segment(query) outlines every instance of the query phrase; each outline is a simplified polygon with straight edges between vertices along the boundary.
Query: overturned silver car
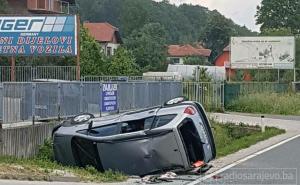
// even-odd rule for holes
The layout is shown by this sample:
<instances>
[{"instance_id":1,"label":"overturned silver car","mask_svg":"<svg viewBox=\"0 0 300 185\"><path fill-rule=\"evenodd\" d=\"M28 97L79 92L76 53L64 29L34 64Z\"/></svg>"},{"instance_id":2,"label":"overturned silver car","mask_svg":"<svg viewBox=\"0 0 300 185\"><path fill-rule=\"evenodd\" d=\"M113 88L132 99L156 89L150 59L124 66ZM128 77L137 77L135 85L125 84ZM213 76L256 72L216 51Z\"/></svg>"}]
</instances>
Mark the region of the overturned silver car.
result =
<instances>
[{"instance_id":1,"label":"overturned silver car","mask_svg":"<svg viewBox=\"0 0 300 185\"><path fill-rule=\"evenodd\" d=\"M169 170L179 169L184 171L193 169L193 164L199 161L207 163L216 157L216 151L213 136L209 122L203 108L198 102L186 101L182 96L167 102L162 106L118 115L99 118L95 118L90 114L82 114L64 122L53 130L55 159L59 162L66 165L74 165L82 167L89 165L94 167L101 171L109 170L109 169L123 172L126 174L141 176Z\"/></svg>"}]
</instances>

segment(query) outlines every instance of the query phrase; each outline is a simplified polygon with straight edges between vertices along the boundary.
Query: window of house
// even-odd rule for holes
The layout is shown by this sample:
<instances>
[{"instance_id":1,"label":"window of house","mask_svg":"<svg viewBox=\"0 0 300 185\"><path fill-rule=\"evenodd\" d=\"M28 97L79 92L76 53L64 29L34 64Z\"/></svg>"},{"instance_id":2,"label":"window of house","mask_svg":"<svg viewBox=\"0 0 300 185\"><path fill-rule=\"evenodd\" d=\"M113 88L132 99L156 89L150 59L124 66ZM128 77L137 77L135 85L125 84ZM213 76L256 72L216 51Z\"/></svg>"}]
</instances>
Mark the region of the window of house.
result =
<instances>
[{"instance_id":1,"label":"window of house","mask_svg":"<svg viewBox=\"0 0 300 185\"><path fill-rule=\"evenodd\" d=\"M180 58L172 58L170 59L172 64L179 64L180 62Z\"/></svg>"},{"instance_id":2,"label":"window of house","mask_svg":"<svg viewBox=\"0 0 300 185\"><path fill-rule=\"evenodd\" d=\"M111 56L112 54L112 48L111 47L107 47L107 56Z\"/></svg>"}]
</instances>

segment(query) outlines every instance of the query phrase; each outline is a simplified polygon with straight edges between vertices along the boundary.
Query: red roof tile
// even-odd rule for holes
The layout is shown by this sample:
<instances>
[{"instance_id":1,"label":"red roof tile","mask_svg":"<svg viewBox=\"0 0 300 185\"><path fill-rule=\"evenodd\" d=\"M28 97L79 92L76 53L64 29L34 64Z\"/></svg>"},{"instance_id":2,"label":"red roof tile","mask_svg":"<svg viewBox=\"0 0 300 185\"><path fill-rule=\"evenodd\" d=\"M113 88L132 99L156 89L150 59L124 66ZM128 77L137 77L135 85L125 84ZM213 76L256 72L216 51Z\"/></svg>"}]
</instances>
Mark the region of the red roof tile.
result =
<instances>
[{"instance_id":1,"label":"red roof tile","mask_svg":"<svg viewBox=\"0 0 300 185\"><path fill-rule=\"evenodd\" d=\"M100 42L112 42L113 40L114 34L119 31L118 28L115 27L108 23L84 23L84 27L88 29L90 34L96 39L94 40L96 40Z\"/></svg>"},{"instance_id":2,"label":"red roof tile","mask_svg":"<svg viewBox=\"0 0 300 185\"><path fill-rule=\"evenodd\" d=\"M171 57L177 57L194 56L200 56L209 57L211 53L211 51L210 49L206 49L201 46L194 47L188 44L186 45L172 45L168 46L168 55Z\"/></svg>"}]
</instances>

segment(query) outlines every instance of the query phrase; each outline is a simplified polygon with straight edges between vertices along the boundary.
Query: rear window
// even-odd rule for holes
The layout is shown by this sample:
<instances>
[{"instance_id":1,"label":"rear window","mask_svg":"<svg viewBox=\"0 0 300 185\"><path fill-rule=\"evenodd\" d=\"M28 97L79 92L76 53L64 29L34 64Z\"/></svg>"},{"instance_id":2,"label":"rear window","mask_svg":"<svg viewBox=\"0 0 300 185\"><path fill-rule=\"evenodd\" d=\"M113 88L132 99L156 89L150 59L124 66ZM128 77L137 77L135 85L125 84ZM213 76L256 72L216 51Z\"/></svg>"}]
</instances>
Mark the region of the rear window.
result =
<instances>
[{"instance_id":1,"label":"rear window","mask_svg":"<svg viewBox=\"0 0 300 185\"><path fill-rule=\"evenodd\" d=\"M170 114L172 115L167 115L157 116L154 122L154 127L152 128L156 128L161 127L167 124L173 120L177 115L175 114Z\"/></svg>"}]
</instances>

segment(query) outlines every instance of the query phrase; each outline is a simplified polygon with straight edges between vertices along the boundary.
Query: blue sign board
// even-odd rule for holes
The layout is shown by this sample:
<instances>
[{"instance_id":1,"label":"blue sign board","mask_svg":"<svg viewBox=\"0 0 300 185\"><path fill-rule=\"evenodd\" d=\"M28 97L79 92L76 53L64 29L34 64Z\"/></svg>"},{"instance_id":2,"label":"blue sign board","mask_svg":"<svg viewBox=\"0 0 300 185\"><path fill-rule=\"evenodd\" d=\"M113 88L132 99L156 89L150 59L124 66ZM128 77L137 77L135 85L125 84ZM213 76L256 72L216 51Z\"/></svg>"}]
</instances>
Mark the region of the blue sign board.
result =
<instances>
[{"instance_id":1,"label":"blue sign board","mask_svg":"<svg viewBox=\"0 0 300 185\"><path fill-rule=\"evenodd\" d=\"M75 15L70 16L30 16L26 17L20 16L0 16L0 56L69 56L77 56L77 19Z\"/></svg>"},{"instance_id":2,"label":"blue sign board","mask_svg":"<svg viewBox=\"0 0 300 185\"><path fill-rule=\"evenodd\" d=\"M118 110L118 84L108 83L104 83L102 87L102 100L101 111L104 112L113 112Z\"/></svg>"}]
</instances>

